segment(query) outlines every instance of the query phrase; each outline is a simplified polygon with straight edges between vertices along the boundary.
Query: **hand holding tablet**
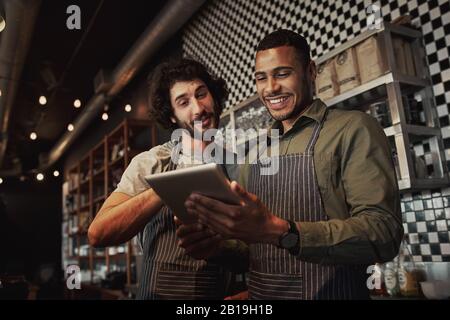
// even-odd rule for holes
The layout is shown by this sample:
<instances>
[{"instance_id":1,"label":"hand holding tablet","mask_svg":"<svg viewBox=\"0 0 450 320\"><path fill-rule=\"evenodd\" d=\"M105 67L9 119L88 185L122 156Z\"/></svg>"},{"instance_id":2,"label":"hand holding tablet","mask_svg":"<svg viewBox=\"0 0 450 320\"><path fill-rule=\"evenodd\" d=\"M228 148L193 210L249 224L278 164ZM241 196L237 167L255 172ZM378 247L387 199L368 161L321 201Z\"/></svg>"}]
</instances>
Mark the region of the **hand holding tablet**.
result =
<instances>
[{"instance_id":1,"label":"hand holding tablet","mask_svg":"<svg viewBox=\"0 0 450 320\"><path fill-rule=\"evenodd\" d=\"M193 217L188 214L184 204L188 196L194 192L232 204L239 204L240 200L238 196L231 190L230 183L219 164L211 163L188 168L180 169L152 175L146 176L145 179L166 204L183 223L187 224L197 222Z\"/></svg>"}]
</instances>

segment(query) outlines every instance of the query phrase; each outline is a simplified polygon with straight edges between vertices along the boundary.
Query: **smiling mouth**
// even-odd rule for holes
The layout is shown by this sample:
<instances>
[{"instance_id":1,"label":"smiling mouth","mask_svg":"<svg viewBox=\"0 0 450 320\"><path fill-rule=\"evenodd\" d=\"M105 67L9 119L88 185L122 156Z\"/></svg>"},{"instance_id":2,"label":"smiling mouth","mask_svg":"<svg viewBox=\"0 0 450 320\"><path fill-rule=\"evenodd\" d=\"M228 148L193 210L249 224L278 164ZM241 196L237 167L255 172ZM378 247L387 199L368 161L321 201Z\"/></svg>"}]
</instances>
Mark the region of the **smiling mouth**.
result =
<instances>
[{"instance_id":1,"label":"smiling mouth","mask_svg":"<svg viewBox=\"0 0 450 320\"><path fill-rule=\"evenodd\" d=\"M288 103L291 96L281 96L283 97L265 98L265 99L267 103L268 103L270 108L276 110L284 108Z\"/></svg>"},{"instance_id":2,"label":"smiling mouth","mask_svg":"<svg viewBox=\"0 0 450 320\"><path fill-rule=\"evenodd\" d=\"M193 122L193 126L200 124L202 128L208 127L211 123L212 116L210 115L206 115L202 117L198 119L197 119Z\"/></svg>"}]
</instances>

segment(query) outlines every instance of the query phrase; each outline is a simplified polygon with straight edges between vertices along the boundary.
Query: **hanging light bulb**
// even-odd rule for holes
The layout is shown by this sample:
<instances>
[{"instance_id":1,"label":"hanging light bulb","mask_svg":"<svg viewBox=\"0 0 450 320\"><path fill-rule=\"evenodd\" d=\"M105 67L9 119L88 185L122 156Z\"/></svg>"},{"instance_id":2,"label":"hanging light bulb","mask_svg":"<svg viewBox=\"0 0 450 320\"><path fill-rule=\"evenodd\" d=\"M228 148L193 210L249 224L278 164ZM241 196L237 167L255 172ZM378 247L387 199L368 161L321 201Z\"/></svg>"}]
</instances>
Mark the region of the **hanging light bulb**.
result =
<instances>
[{"instance_id":1,"label":"hanging light bulb","mask_svg":"<svg viewBox=\"0 0 450 320\"><path fill-rule=\"evenodd\" d=\"M36 140L37 138L37 134L35 132L31 132L30 135L30 139L32 140Z\"/></svg>"},{"instance_id":2,"label":"hanging light bulb","mask_svg":"<svg viewBox=\"0 0 450 320\"><path fill-rule=\"evenodd\" d=\"M47 98L44 96L40 96L39 98L39 102L41 105L45 105L47 102Z\"/></svg>"},{"instance_id":3,"label":"hanging light bulb","mask_svg":"<svg viewBox=\"0 0 450 320\"><path fill-rule=\"evenodd\" d=\"M0 184L4 183L3 182L3 180L4 179L0 178Z\"/></svg>"},{"instance_id":4,"label":"hanging light bulb","mask_svg":"<svg viewBox=\"0 0 450 320\"><path fill-rule=\"evenodd\" d=\"M74 102L74 107L76 108L80 108L81 106L81 101L78 99L77 98Z\"/></svg>"},{"instance_id":5,"label":"hanging light bulb","mask_svg":"<svg viewBox=\"0 0 450 320\"><path fill-rule=\"evenodd\" d=\"M102 115L102 120L106 121L106 119L107 121L109 117L107 111L108 113L109 107L108 103L105 103L104 108L104 113Z\"/></svg>"},{"instance_id":6,"label":"hanging light bulb","mask_svg":"<svg viewBox=\"0 0 450 320\"><path fill-rule=\"evenodd\" d=\"M56 169L53 173L54 176L57 177L59 176L59 171L57 170Z\"/></svg>"},{"instance_id":7,"label":"hanging light bulb","mask_svg":"<svg viewBox=\"0 0 450 320\"><path fill-rule=\"evenodd\" d=\"M67 128L68 131L73 131L74 129L74 128L73 124L69 124Z\"/></svg>"},{"instance_id":8,"label":"hanging light bulb","mask_svg":"<svg viewBox=\"0 0 450 320\"><path fill-rule=\"evenodd\" d=\"M132 108L130 104L126 104L128 105L125 105L125 111L127 112L131 112Z\"/></svg>"},{"instance_id":9,"label":"hanging light bulb","mask_svg":"<svg viewBox=\"0 0 450 320\"><path fill-rule=\"evenodd\" d=\"M42 181L44 179L44 175L42 173L38 173L36 176L36 178L38 181Z\"/></svg>"}]
</instances>

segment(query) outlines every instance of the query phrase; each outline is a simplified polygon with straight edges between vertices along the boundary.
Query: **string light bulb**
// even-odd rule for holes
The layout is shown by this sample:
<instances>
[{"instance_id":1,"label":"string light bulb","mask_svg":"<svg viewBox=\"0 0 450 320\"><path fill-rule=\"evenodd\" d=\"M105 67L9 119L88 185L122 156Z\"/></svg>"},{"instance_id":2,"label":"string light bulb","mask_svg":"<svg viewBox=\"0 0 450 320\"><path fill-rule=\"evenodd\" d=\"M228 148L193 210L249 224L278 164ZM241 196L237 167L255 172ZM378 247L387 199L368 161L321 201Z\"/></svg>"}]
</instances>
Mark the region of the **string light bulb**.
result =
<instances>
[{"instance_id":1,"label":"string light bulb","mask_svg":"<svg viewBox=\"0 0 450 320\"><path fill-rule=\"evenodd\" d=\"M47 99L46 97L42 95L42 96L39 97L39 104L44 105L47 103Z\"/></svg>"},{"instance_id":2,"label":"string light bulb","mask_svg":"<svg viewBox=\"0 0 450 320\"><path fill-rule=\"evenodd\" d=\"M78 99L77 98L74 102L74 107L76 108L80 108L81 106L81 101Z\"/></svg>"}]
</instances>

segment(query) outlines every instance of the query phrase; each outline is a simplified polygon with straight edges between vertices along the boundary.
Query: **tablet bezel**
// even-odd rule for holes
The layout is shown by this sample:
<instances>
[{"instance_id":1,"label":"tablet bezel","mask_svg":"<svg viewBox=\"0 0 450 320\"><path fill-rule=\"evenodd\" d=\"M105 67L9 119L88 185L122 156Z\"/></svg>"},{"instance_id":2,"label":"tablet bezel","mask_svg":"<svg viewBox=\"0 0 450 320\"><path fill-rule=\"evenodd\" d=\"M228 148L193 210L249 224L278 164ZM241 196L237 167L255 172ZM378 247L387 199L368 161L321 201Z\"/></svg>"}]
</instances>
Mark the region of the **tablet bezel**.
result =
<instances>
[{"instance_id":1,"label":"tablet bezel","mask_svg":"<svg viewBox=\"0 0 450 320\"><path fill-rule=\"evenodd\" d=\"M145 179L150 186L160 197L164 202L183 223L191 223L196 222L195 218L188 214L184 204L187 198L191 193L195 192L232 204L239 204L239 198L231 189L230 182L224 173L221 164L211 163L159 173L146 176Z\"/></svg>"}]
</instances>

